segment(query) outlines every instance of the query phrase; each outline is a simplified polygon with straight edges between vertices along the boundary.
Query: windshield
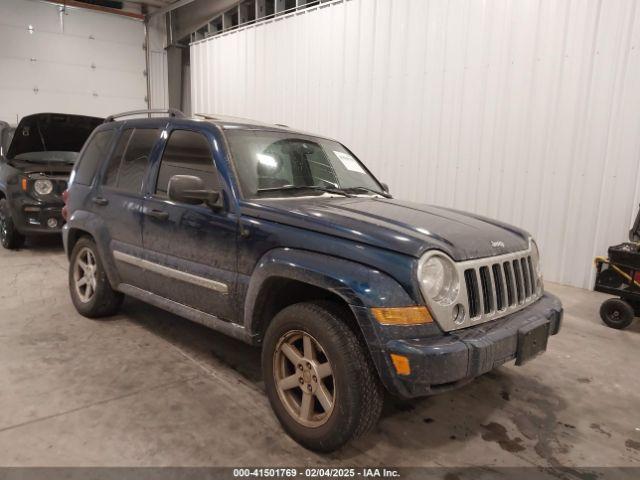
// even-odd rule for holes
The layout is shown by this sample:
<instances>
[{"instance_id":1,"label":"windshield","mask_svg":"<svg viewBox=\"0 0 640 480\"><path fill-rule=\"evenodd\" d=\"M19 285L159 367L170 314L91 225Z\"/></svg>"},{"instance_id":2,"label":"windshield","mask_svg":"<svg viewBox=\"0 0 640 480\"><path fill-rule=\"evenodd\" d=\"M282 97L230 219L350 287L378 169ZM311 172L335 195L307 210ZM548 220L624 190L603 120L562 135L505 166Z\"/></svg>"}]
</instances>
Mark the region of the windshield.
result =
<instances>
[{"instance_id":1,"label":"windshield","mask_svg":"<svg viewBox=\"0 0 640 480\"><path fill-rule=\"evenodd\" d=\"M319 138L284 132L226 129L226 135L235 163L243 193L247 197L322 195L333 190L365 189L356 193L367 193L381 192L383 188L358 160L354 157L339 143Z\"/></svg>"}]
</instances>

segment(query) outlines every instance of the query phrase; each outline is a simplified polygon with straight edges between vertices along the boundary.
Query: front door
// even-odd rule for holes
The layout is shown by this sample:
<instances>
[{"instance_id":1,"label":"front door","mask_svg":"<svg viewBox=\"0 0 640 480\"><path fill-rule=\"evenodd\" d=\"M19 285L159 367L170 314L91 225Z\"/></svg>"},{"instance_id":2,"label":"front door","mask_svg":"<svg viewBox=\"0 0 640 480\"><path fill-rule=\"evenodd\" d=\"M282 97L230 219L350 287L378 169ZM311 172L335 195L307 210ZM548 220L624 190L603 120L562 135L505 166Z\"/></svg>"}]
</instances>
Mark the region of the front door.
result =
<instances>
[{"instance_id":1,"label":"front door","mask_svg":"<svg viewBox=\"0 0 640 480\"><path fill-rule=\"evenodd\" d=\"M233 322L232 301L236 279L236 242L237 220L227 209L213 210L205 204L191 205L170 201L167 195L169 179L174 175L190 175L199 177L204 181L206 189L224 190L223 183L215 166L209 141L202 133L186 130L174 130L170 133L158 167L155 182L151 181L151 187L144 203L143 239L147 285L150 291L165 298Z\"/></svg>"}]
</instances>

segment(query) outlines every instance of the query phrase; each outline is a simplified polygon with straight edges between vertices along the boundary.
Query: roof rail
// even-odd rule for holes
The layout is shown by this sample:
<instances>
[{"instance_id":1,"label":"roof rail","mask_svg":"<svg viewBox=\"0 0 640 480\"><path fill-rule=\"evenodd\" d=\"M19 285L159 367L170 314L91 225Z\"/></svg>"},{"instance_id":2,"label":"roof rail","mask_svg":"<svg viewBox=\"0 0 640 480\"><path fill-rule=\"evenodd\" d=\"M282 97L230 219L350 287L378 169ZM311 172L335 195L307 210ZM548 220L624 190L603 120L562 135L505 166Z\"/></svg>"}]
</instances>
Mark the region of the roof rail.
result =
<instances>
[{"instance_id":1,"label":"roof rail","mask_svg":"<svg viewBox=\"0 0 640 480\"><path fill-rule=\"evenodd\" d=\"M114 121L114 119L129 116L144 114L148 114L150 118L151 114L158 114L167 113L170 117L185 118L185 114L181 111L177 109L170 108L168 109L146 109L129 111L111 115L105 118L104 123L108 123Z\"/></svg>"}]
</instances>

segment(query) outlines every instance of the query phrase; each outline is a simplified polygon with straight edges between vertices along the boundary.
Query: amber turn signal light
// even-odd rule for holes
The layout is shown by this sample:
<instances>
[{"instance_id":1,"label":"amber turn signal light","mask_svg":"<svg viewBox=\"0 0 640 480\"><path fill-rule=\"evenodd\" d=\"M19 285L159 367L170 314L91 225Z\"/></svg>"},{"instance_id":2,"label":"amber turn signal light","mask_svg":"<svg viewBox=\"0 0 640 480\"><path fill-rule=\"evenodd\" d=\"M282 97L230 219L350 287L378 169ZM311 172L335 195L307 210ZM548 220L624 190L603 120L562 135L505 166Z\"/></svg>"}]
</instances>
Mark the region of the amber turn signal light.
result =
<instances>
[{"instance_id":1,"label":"amber turn signal light","mask_svg":"<svg viewBox=\"0 0 640 480\"><path fill-rule=\"evenodd\" d=\"M395 368L396 372L400 375L410 375L411 372L409 360L406 356L391 353L390 356Z\"/></svg>"},{"instance_id":2,"label":"amber turn signal light","mask_svg":"<svg viewBox=\"0 0 640 480\"><path fill-rule=\"evenodd\" d=\"M21 187L23 191L27 191L28 189L28 185L27 180L26 178L22 178L21 181Z\"/></svg>"},{"instance_id":3,"label":"amber turn signal light","mask_svg":"<svg viewBox=\"0 0 640 480\"><path fill-rule=\"evenodd\" d=\"M374 316L379 323L385 325L416 325L434 322L427 308L423 306L412 306L410 307L378 308L372 308L371 310Z\"/></svg>"}]
</instances>

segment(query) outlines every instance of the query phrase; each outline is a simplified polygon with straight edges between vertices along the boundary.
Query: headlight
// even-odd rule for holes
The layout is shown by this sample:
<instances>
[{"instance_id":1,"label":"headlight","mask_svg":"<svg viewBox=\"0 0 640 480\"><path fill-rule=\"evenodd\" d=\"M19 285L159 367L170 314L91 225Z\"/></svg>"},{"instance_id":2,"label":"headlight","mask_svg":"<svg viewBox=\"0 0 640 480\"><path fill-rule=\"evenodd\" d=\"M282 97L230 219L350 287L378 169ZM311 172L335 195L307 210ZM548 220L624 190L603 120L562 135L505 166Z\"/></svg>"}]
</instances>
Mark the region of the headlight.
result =
<instances>
[{"instance_id":1,"label":"headlight","mask_svg":"<svg viewBox=\"0 0 640 480\"><path fill-rule=\"evenodd\" d=\"M459 289L459 281L457 273L451 260L442 255L434 254L423 260L421 260L418 269L418 278L423 294L430 300L434 301L443 306L450 305L456 299Z\"/></svg>"},{"instance_id":2,"label":"headlight","mask_svg":"<svg viewBox=\"0 0 640 480\"><path fill-rule=\"evenodd\" d=\"M51 181L49 180L43 179L45 180L41 179L40 180L36 180L34 184L34 190L40 195L47 195L53 192L53 185Z\"/></svg>"},{"instance_id":3,"label":"headlight","mask_svg":"<svg viewBox=\"0 0 640 480\"><path fill-rule=\"evenodd\" d=\"M541 263L539 250L535 241L531 238L531 257L534 269L538 278L542 278L542 267Z\"/></svg>"}]
</instances>

